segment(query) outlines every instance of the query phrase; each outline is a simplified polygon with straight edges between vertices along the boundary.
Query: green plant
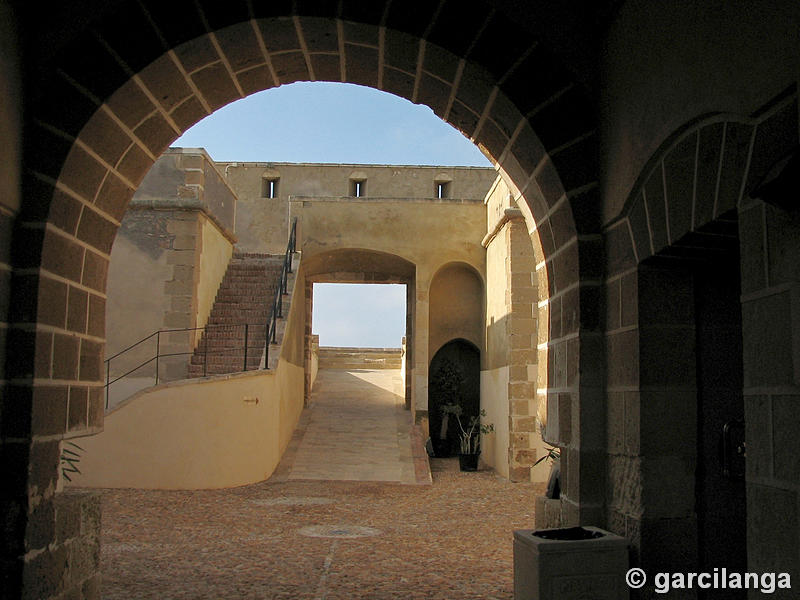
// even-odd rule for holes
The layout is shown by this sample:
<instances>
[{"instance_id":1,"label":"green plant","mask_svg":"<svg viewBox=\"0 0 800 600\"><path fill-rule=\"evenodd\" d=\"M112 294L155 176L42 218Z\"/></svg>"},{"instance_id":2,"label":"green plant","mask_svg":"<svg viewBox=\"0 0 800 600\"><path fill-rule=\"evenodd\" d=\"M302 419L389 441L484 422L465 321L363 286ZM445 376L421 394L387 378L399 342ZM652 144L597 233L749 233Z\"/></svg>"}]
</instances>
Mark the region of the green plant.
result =
<instances>
[{"instance_id":1,"label":"green plant","mask_svg":"<svg viewBox=\"0 0 800 600\"><path fill-rule=\"evenodd\" d=\"M546 454L541 457L535 462L533 466L535 466L544 461L548 459L553 462L560 460L560 448L554 447L547 447L546 450Z\"/></svg>"},{"instance_id":2,"label":"green plant","mask_svg":"<svg viewBox=\"0 0 800 600\"><path fill-rule=\"evenodd\" d=\"M480 451L480 444L481 434L485 435L494 431L493 424L481 424L481 417L486 417L486 410L481 410L479 415L475 415L471 416L466 427L463 424L460 418L463 412L461 407L457 405L449 405L449 414L455 414L459 428L460 454L478 454Z\"/></svg>"},{"instance_id":3,"label":"green plant","mask_svg":"<svg viewBox=\"0 0 800 600\"><path fill-rule=\"evenodd\" d=\"M61 470L63 477L70 482L72 481L68 473L76 473L80 474L81 472L76 465L80 462L80 454L72 449L73 448L83 452L83 448L72 442L66 442L64 447L62 449L60 457ZM72 448L69 448L65 446L71 446Z\"/></svg>"}]
</instances>

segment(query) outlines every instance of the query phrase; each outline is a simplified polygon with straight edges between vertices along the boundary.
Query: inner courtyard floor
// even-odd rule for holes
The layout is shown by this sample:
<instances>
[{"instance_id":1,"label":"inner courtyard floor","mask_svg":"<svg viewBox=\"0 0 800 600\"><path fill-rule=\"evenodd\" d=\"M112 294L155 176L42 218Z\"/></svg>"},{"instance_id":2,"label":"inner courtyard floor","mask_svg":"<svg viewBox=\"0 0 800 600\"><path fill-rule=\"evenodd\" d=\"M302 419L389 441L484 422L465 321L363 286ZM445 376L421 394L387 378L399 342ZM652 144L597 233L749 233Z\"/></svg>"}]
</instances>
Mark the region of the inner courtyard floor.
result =
<instances>
[{"instance_id":1,"label":"inner courtyard floor","mask_svg":"<svg viewBox=\"0 0 800 600\"><path fill-rule=\"evenodd\" d=\"M103 598L115 599L331 599L508 599L512 598L512 530L533 527L534 497L542 489L532 484L513 484L496 476L492 471L460 473L456 459L432 459L433 486L367 482L272 480L240 488L196 491L103 490L101 563Z\"/></svg>"},{"instance_id":2,"label":"inner courtyard floor","mask_svg":"<svg viewBox=\"0 0 800 600\"><path fill-rule=\"evenodd\" d=\"M238 488L196 491L103 490L101 564L103 598L110 600L151 599L317 599L512 599L512 530L533 527L534 498L543 488L532 484L512 484L489 470L460 473L457 458L428 460L402 401L400 370L320 370L309 407L305 411L277 470L268 481Z\"/></svg>"}]
</instances>

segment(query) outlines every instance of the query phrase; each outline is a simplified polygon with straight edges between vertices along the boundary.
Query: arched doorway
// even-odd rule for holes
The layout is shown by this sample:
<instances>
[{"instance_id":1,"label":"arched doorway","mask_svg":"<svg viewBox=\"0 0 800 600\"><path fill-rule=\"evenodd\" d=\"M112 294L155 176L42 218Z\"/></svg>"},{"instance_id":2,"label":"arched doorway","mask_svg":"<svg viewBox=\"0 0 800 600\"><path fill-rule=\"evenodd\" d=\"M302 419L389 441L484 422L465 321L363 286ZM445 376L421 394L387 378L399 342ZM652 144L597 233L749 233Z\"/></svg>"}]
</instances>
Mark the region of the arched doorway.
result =
<instances>
[{"instance_id":1,"label":"arched doorway","mask_svg":"<svg viewBox=\"0 0 800 600\"><path fill-rule=\"evenodd\" d=\"M24 416L3 422L15 441L7 441L16 488L20 526L13 528L22 548L27 531L52 531L54 491L58 477L58 439L90 434L103 426L102 372L106 273L114 235L134 190L158 156L179 134L217 108L256 91L297 80L332 80L372 86L430 106L435 113L470 137L497 164L519 201L534 237L548 299L576 318L553 335L545 335L547 362L566 368L567 344L574 348L584 329L596 321L575 288L598 288L596 280L580 281L578 252L598 250L599 239L578 239L572 208L596 182L592 158L595 148L592 118L575 119L576 113L593 114L567 71L535 40L502 11L483 4L422 4L412 11L396 3L368 7L314 3L299 7L221 3L210 0L187 5L120 1L110 10L101 3L86 5L85 21L73 15L32 61L26 108L25 182L13 240L14 293L10 295L7 346L16 350L7 361L7 392L15 398ZM574 377L552 391L556 403L576 403L587 386ZM575 478L575 488L567 487L565 497L575 509L587 497ZM594 446L577 444L566 469L579 467L580 455L594 453ZM449 19L462 14L476 15L469 30L447 26ZM29 557L50 546L50 537L30 539ZM528 83L541 72L548 74L532 94ZM581 233L597 230L592 220L581 222Z\"/></svg>"},{"instance_id":2,"label":"arched doorway","mask_svg":"<svg viewBox=\"0 0 800 600\"><path fill-rule=\"evenodd\" d=\"M462 408L461 422L467 424L471 417L480 415L480 350L467 340L455 339L444 344L436 353L431 361L429 369L429 389L428 400L431 438L436 456L446 457L458 453L459 428L453 417L449 416L444 438L442 437L443 407L453 402Z\"/></svg>"}]
</instances>

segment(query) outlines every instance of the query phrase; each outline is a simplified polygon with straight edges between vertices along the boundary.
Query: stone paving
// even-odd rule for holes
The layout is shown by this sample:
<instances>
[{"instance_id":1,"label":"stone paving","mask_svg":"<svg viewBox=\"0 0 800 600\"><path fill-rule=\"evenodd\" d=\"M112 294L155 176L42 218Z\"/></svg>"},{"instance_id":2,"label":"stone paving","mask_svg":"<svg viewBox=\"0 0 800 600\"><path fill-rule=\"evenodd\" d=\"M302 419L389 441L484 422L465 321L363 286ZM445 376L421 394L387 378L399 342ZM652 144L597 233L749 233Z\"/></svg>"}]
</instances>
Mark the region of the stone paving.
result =
<instances>
[{"instance_id":1,"label":"stone paving","mask_svg":"<svg viewBox=\"0 0 800 600\"><path fill-rule=\"evenodd\" d=\"M295 479L416 482L412 448L412 425L410 413L404 409L403 384L400 369L355 370L325 369L319 371L314 387L307 418L298 429L303 435L293 458L285 457L284 462L291 461L288 479Z\"/></svg>"},{"instance_id":2,"label":"stone paving","mask_svg":"<svg viewBox=\"0 0 800 600\"><path fill-rule=\"evenodd\" d=\"M192 491L104 490L101 562L103 597L109 600L150 599L418 599L512 599L512 530L533 527L534 497L543 491L541 486L509 483L489 470L461 474L456 459L431 459L430 474L417 455L420 444L396 408L394 377L391 373L321 372L319 391L326 389L344 403L351 394L341 394L343 383L372 386L389 426L362 427L363 432L384 431L377 452L393 456L385 461L368 452L373 463L363 470L346 466L339 451L348 445L344 438L327 445L318 433L327 428L333 438L344 434L325 413L330 401L316 394L313 409L305 411L301 424L276 474L266 482L231 489ZM362 410L352 413L354 421L371 416L362 396ZM329 466L328 480L318 477ZM432 485L418 485L432 476ZM306 461L316 455L316 467ZM345 480L333 480L332 472Z\"/></svg>"}]
</instances>

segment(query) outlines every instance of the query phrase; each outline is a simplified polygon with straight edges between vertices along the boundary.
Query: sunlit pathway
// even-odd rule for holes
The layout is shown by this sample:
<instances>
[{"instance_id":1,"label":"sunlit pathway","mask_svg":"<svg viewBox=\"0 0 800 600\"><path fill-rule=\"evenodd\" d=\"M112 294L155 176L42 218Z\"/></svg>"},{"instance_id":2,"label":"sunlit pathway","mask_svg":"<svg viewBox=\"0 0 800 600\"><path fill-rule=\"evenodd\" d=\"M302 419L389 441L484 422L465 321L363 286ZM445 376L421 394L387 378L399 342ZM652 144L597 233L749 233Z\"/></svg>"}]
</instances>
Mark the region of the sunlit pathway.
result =
<instances>
[{"instance_id":1,"label":"sunlit pathway","mask_svg":"<svg viewBox=\"0 0 800 600\"><path fill-rule=\"evenodd\" d=\"M417 483L413 460L410 412L404 409L401 373L399 369L357 370L324 369L319 371L312 395L311 404L297 433L297 447L289 450L284 458L287 479L386 481L409 483Z\"/></svg>"}]
</instances>

